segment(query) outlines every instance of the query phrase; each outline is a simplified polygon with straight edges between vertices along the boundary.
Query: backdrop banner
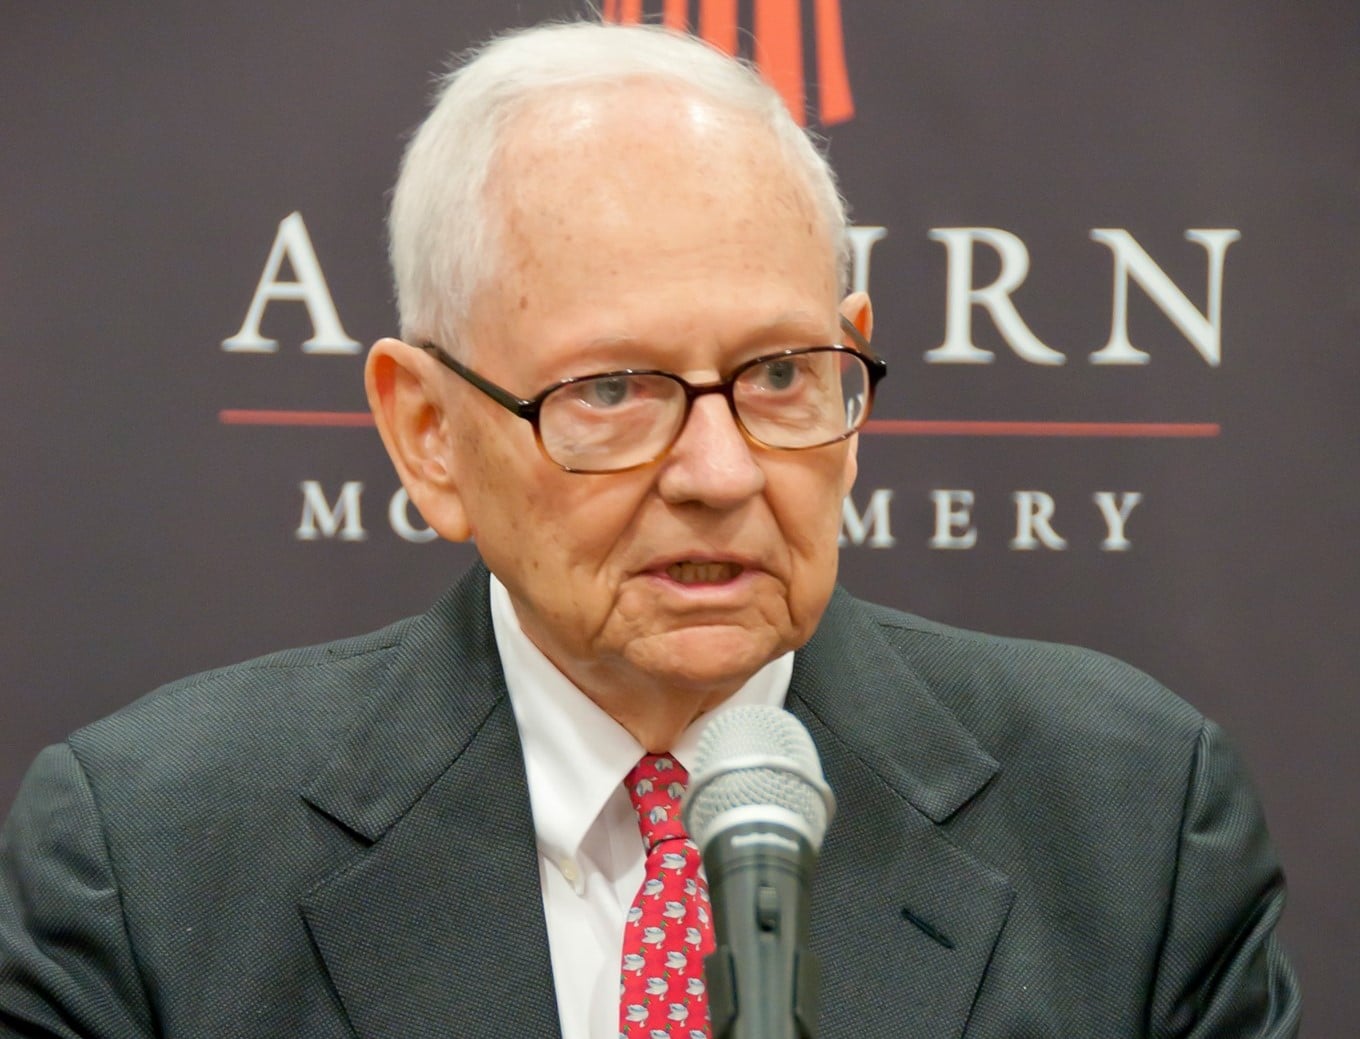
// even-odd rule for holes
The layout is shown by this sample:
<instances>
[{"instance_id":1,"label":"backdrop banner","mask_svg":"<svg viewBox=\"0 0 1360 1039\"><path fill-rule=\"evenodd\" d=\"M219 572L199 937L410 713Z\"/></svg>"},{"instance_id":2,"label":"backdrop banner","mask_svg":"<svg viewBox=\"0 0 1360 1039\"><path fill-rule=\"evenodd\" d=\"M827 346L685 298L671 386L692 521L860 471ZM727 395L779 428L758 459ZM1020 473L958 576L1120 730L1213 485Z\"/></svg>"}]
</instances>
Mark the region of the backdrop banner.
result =
<instances>
[{"instance_id":1,"label":"backdrop banner","mask_svg":"<svg viewBox=\"0 0 1360 1039\"><path fill-rule=\"evenodd\" d=\"M853 279L875 302L875 345L892 367L860 446L860 480L844 507L842 581L856 594L960 626L1097 647L1147 670L1228 728L1252 765L1293 890L1283 933L1304 982L1306 1036L1350 1035L1359 1016L1360 784L1356 552L1340 536L1360 520L1360 364L1356 246L1360 238L1360 16L1354 2L1134 4L799 0L576 2L329 4L281 0L270 5L22 5L7 11L0 49L0 282L3 579L0 583L0 811L40 747L175 677L276 649L356 633L424 609L472 559L471 548L438 542L406 500L365 410L361 373L366 346L397 329L385 256L384 208L402 148L448 58L499 30L564 15L667 21L752 58L827 145L852 208Z\"/></svg>"}]
</instances>

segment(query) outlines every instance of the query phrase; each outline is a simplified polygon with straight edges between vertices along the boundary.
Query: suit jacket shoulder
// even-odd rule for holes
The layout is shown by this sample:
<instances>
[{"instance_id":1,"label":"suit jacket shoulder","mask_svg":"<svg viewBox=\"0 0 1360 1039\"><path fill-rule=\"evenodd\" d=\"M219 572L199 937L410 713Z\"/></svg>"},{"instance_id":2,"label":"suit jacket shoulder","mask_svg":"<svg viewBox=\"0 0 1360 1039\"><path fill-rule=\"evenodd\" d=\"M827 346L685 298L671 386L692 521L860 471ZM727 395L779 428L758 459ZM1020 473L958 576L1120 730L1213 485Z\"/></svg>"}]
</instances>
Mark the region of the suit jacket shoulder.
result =
<instances>
[{"instance_id":1,"label":"suit jacket shoulder","mask_svg":"<svg viewBox=\"0 0 1360 1039\"><path fill-rule=\"evenodd\" d=\"M0 838L0 1034L121 1037L253 1035L493 1036L506 1015L545 1037L556 1029L533 834L520 750L491 629L485 571L476 567L429 612L366 636L272 655L173 682L44 752L33 766ZM517 938L487 951L502 928Z\"/></svg>"},{"instance_id":2,"label":"suit jacket shoulder","mask_svg":"<svg viewBox=\"0 0 1360 1039\"><path fill-rule=\"evenodd\" d=\"M1107 654L1074 645L998 636L955 627L882 606L861 604L885 637L975 731L991 732L1000 723L1009 730L1017 720L1041 720L1074 738L1087 726L1087 735L1100 738L1127 727L1144 742L1162 735L1192 744L1205 720L1202 714L1151 676Z\"/></svg>"},{"instance_id":3,"label":"suit jacket shoulder","mask_svg":"<svg viewBox=\"0 0 1360 1039\"><path fill-rule=\"evenodd\" d=\"M838 594L795 668L792 708L808 719L841 806L824 848L814 922L825 912L823 938L850 919L871 938L862 952L837 948L826 987L843 986L872 1001L907 1001L924 1034L954 1035L965 1018L967 1035L1290 1036L1297 1027L1298 989L1272 932L1283 903L1283 880L1244 766L1219 728L1138 669L1085 649L967 632Z\"/></svg>"},{"instance_id":4,"label":"suit jacket shoulder","mask_svg":"<svg viewBox=\"0 0 1360 1039\"><path fill-rule=\"evenodd\" d=\"M66 742L92 778L110 809L124 797L145 807L163 800L166 812L193 801L195 791L216 798L226 777L237 776L239 796L247 785L279 785L313 771L380 688L383 676L417 619L411 618L362 636L272 653L255 659L187 676L149 693L120 710L72 733Z\"/></svg>"}]
</instances>

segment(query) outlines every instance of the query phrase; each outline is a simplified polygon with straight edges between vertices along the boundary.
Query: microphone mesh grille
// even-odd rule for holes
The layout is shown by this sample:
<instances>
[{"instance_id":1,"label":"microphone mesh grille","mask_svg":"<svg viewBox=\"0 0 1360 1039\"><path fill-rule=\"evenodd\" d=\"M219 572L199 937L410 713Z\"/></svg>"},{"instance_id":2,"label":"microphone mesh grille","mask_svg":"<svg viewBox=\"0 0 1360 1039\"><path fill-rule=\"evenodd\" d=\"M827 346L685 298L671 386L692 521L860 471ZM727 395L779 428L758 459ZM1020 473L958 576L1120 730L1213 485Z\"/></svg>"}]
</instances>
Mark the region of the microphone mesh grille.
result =
<instances>
[{"instance_id":1,"label":"microphone mesh grille","mask_svg":"<svg viewBox=\"0 0 1360 1039\"><path fill-rule=\"evenodd\" d=\"M702 849L706 845L711 824L722 812L742 806L771 805L788 810L804 821L812 835L814 848L819 848L830 818L822 793L824 782L816 749L806 728L788 712L773 706L736 706L715 716L702 734L696 756L695 779L713 774L711 781L693 784L696 793L685 804L685 820L690 833ZM770 759L759 767L733 767L723 764L754 756Z\"/></svg>"}]
</instances>

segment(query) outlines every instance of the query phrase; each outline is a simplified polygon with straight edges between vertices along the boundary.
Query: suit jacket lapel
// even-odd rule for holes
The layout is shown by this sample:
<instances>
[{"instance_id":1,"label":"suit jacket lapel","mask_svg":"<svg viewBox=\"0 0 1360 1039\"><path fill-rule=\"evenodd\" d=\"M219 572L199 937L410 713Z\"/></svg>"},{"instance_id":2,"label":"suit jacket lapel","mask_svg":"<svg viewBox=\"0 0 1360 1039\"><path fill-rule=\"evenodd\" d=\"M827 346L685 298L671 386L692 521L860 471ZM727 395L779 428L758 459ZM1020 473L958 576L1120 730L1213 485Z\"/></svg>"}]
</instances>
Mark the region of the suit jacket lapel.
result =
<instances>
[{"instance_id":1,"label":"suit jacket lapel","mask_svg":"<svg viewBox=\"0 0 1360 1039\"><path fill-rule=\"evenodd\" d=\"M811 943L821 960L821 1039L913 1036L960 1037L1015 894L1005 875L950 842L941 825L984 787L999 768L883 637L867 608L839 591L812 641L797 655L788 706L810 728L839 807L823 847L814 884Z\"/></svg>"},{"instance_id":2,"label":"suit jacket lapel","mask_svg":"<svg viewBox=\"0 0 1360 1039\"><path fill-rule=\"evenodd\" d=\"M517 1034L560 1036L542 906L535 840L519 741L492 635L484 570L477 566L437 607L410 628L370 709L303 794L309 802L365 845L349 861L313 885L301 908L345 1011L360 1036L400 1039L498 1036L511 1021ZM883 637L867 608L838 592L814 638L797 654L788 707L808 725L840 805L822 852L815 883L811 941L822 962L821 1039L870 1039L914 1034L959 1037L1014 895L1006 876L949 842L941 826L984 787L998 768Z\"/></svg>"},{"instance_id":3,"label":"suit jacket lapel","mask_svg":"<svg viewBox=\"0 0 1360 1039\"><path fill-rule=\"evenodd\" d=\"M303 794L312 805L359 837L367 846L308 890L301 907L322 959L353 1026L361 1036L400 1039L503 1036L510 1021L519 1034L552 1037L559 1033L532 821L519 741L492 633L485 571L477 566L439 605L410 628L369 711Z\"/></svg>"}]
</instances>

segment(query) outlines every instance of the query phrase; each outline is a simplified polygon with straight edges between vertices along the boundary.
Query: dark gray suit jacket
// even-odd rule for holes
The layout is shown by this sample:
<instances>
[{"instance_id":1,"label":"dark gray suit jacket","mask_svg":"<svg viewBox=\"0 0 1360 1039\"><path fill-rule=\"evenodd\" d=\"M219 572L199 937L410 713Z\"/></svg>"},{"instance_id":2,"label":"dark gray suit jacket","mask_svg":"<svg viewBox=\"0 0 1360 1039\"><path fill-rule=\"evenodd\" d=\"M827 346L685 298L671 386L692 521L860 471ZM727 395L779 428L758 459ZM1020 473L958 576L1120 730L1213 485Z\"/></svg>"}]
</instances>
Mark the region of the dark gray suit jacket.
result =
<instances>
[{"instance_id":1,"label":"dark gray suit jacket","mask_svg":"<svg viewBox=\"0 0 1360 1039\"><path fill-rule=\"evenodd\" d=\"M361 638L285 653L178 681L49 749L35 762L0 839L0 1035L132 1037L551 1037L558 1031L530 810L518 739L492 634L484 569L474 569L429 613ZM957 631L837 594L813 640L797 655L787 707L809 727L840 805L815 878L812 942L822 959L821 1039L1228 1037L1293 1035L1299 1006L1293 977L1271 934L1283 900L1282 880L1243 768L1214 725L1137 671L1091 652Z\"/></svg>"}]
</instances>

